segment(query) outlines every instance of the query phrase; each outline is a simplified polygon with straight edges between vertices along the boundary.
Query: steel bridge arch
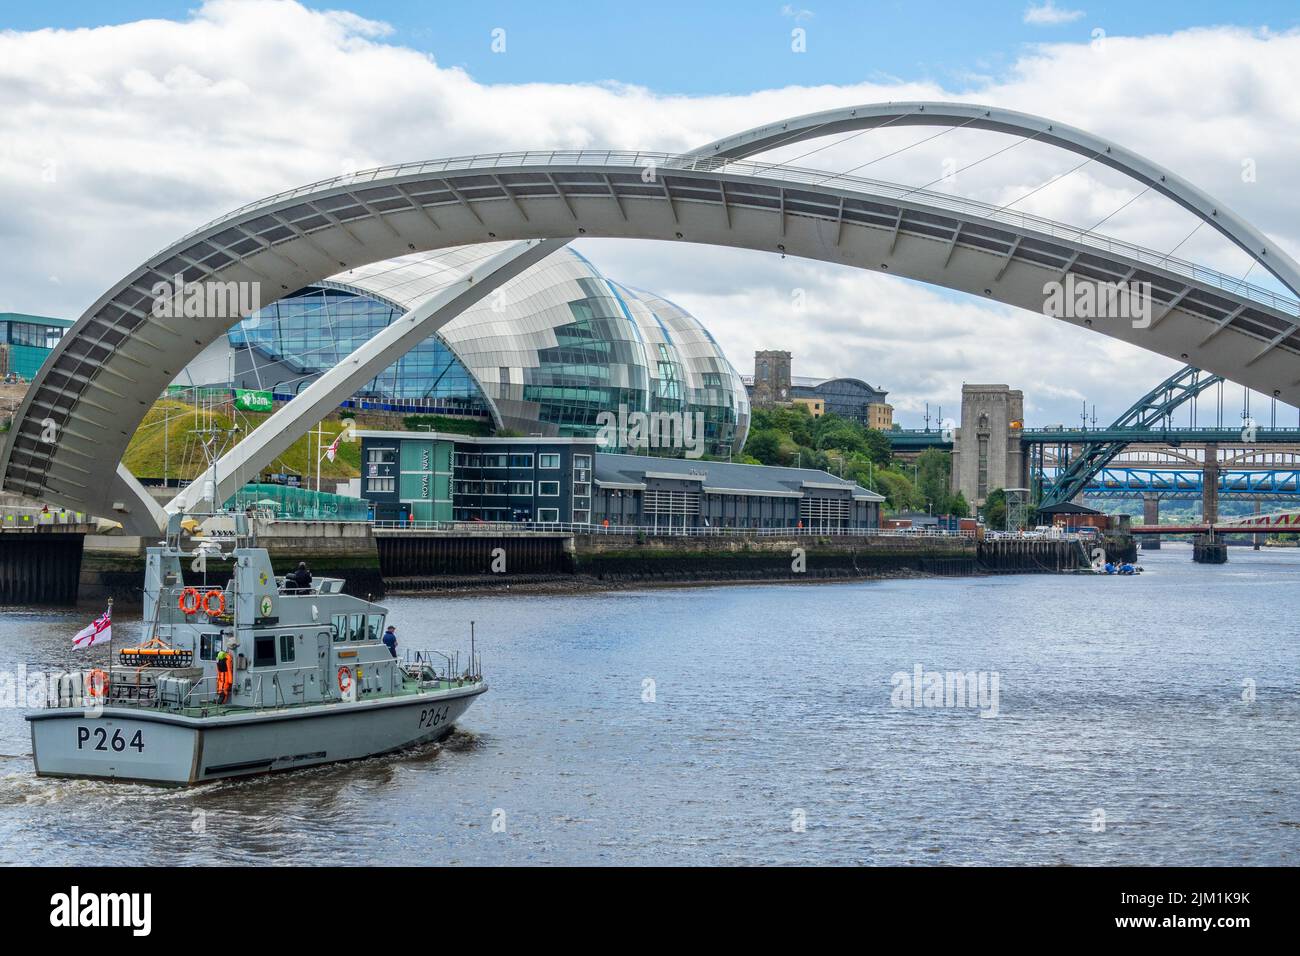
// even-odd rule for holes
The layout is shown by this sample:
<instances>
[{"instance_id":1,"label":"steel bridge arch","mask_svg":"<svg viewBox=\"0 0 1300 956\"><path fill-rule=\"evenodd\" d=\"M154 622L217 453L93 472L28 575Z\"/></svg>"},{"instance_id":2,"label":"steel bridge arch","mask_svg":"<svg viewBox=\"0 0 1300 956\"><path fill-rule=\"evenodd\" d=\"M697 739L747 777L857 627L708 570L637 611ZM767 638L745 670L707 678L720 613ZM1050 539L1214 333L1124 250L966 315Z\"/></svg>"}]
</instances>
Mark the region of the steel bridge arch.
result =
<instances>
[{"instance_id":1,"label":"steel bridge arch","mask_svg":"<svg viewBox=\"0 0 1300 956\"><path fill-rule=\"evenodd\" d=\"M1132 405L1110 427L1114 429L1146 429L1168 419L1183 404L1194 399L1208 388L1223 381L1222 376L1208 375L1193 366L1186 366L1167 378ZM1058 473L1051 486L1041 492L1039 506L1044 507L1067 502L1083 492L1096 476L1112 462L1128 445L1128 441L1104 440L1085 444L1077 457Z\"/></svg>"},{"instance_id":2,"label":"steel bridge arch","mask_svg":"<svg viewBox=\"0 0 1300 956\"><path fill-rule=\"evenodd\" d=\"M194 232L135 268L90 307L54 349L15 417L10 440L0 452L0 483L4 488L120 520L142 531L158 524L160 511L119 463L128 442L152 403L181 369L234 322L232 316L160 317L151 313L155 284L172 282L259 282L263 305L349 268L411 252L504 240L567 241L578 237L651 238L771 251L901 275L1042 312L1045 280L1072 275L1094 285L1135 277L1152 283L1160 315L1146 329L1119 322L1092 329L1164 354L1188 360L1300 405L1300 305L1196 265L1040 218L898 185L772 165L646 152L551 151L489 155L394 166L312 184L250 204Z\"/></svg>"},{"instance_id":3,"label":"steel bridge arch","mask_svg":"<svg viewBox=\"0 0 1300 956\"><path fill-rule=\"evenodd\" d=\"M782 146L840 133L892 126L938 126L961 127L1029 136L1040 142L1092 158L1098 163L1121 172L1179 204L1229 239L1279 280L1294 295L1300 297L1300 264L1249 222L1204 191L1168 169L1101 136L1033 114L982 105L933 101L917 101L880 104L867 104L802 115L754 128L710 143L685 156L698 161L715 160L720 166Z\"/></svg>"}]
</instances>

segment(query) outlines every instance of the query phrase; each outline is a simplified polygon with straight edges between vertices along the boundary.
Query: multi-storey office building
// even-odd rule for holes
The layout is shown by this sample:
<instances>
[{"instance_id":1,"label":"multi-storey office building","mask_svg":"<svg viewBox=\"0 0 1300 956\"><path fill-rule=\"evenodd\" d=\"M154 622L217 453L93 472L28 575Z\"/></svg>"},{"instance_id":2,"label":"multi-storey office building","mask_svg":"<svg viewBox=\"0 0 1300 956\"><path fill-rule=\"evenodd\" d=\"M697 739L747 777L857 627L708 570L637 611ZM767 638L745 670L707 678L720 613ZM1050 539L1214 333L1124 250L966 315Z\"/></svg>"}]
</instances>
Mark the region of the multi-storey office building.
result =
<instances>
[{"instance_id":1,"label":"multi-storey office building","mask_svg":"<svg viewBox=\"0 0 1300 956\"><path fill-rule=\"evenodd\" d=\"M72 323L68 320L17 313L0 313L0 379L12 375L27 381L32 379L49 354Z\"/></svg>"},{"instance_id":2,"label":"multi-storey office building","mask_svg":"<svg viewBox=\"0 0 1300 956\"><path fill-rule=\"evenodd\" d=\"M593 457L596 445L593 439L558 438L546 439L490 438L430 433L358 431L362 446L361 494L372 504L376 521L484 521L589 523L591 519Z\"/></svg>"}]
</instances>

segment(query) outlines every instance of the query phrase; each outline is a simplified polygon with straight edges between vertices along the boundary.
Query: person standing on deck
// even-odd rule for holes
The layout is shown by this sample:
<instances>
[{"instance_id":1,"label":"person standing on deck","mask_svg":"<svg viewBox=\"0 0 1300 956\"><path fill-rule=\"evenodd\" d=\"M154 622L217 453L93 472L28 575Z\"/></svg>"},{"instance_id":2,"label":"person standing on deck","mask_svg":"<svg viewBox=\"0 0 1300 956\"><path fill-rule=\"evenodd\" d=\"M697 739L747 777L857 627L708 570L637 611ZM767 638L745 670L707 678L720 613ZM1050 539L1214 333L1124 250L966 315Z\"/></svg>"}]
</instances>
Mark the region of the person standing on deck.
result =
<instances>
[{"instance_id":1,"label":"person standing on deck","mask_svg":"<svg viewBox=\"0 0 1300 956\"><path fill-rule=\"evenodd\" d=\"M228 702L233 683L233 661L231 655L223 649L218 655L216 660L217 674L217 695L219 704L224 704Z\"/></svg>"},{"instance_id":2,"label":"person standing on deck","mask_svg":"<svg viewBox=\"0 0 1300 956\"><path fill-rule=\"evenodd\" d=\"M383 643L389 650L391 655L396 658L397 639L395 631L395 626L389 624L383 637Z\"/></svg>"}]
</instances>

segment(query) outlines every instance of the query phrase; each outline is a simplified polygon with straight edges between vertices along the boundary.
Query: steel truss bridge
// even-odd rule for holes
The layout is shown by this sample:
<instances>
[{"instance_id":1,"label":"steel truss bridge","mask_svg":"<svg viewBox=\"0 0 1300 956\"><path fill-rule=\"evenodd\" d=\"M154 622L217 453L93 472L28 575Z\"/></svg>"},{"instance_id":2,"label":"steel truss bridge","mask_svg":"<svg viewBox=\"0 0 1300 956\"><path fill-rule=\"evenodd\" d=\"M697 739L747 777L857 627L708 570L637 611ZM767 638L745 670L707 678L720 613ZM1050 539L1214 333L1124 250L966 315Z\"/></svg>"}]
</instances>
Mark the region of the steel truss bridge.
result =
<instances>
[{"instance_id":1,"label":"steel truss bridge","mask_svg":"<svg viewBox=\"0 0 1300 956\"><path fill-rule=\"evenodd\" d=\"M1156 495L1165 499L1202 499L1204 489L1204 472L1200 469L1108 468L1100 470L1082 490L1087 499L1121 499ZM1300 469L1270 471L1250 470L1220 471L1218 479L1218 495L1220 499L1266 500L1291 498L1300 493Z\"/></svg>"},{"instance_id":2,"label":"steel truss bridge","mask_svg":"<svg viewBox=\"0 0 1300 956\"><path fill-rule=\"evenodd\" d=\"M1265 514L1251 515L1209 523L1178 525L1147 524L1131 526L1132 533L1138 535L1194 534L1279 533L1300 534L1300 509Z\"/></svg>"},{"instance_id":3,"label":"steel truss bridge","mask_svg":"<svg viewBox=\"0 0 1300 956\"><path fill-rule=\"evenodd\" d=\"M117 520L129 531L154 535L174 513L225 499L366 381L469 307L576 237L634 238L731 246L837 263L911 278L1024 308L1194 365L1293 405L1300 400L1300 264L1230 208L1173 172L1113 142L1054 120L975 104L915 102L861 105L785 119L716 141L687 154L598 150L546 150L489 154L395 165L303 186L244 206L194 231L132 269L90 306L54 348L19 409L0 453L0 488ZM504 245L429 294L284 406L163 509L121 464L122 454L153 403L181 370L239 319L239 315L209 314L178 319L156 314L158 289L175 283L258 283L262 306L352 268L416 252L497 242ZM890 126L969 128L1009 134L1084 156L1175 202L1240 248L1290 293L1283 296L1198 264L1043 218L918 187L750 160L774 147ZM1150 322L1060 316L1052 309L1049 285L1069 280L1103 297L1120 282L1150 284Z\"/></svg>"}]
</instances>

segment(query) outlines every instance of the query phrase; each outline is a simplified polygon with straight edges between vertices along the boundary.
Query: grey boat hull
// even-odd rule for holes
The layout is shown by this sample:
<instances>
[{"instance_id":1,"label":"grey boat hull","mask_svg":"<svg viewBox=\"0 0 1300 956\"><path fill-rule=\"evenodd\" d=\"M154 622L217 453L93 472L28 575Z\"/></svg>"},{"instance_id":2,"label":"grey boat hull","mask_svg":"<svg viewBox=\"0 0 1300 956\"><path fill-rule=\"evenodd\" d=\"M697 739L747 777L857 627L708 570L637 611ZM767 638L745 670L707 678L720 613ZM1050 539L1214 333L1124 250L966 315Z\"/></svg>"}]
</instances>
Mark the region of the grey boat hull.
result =
<instances>
[{"instance_id":1,"label":"grey boat hull","mask_svg":"<svg viewBox=\"0 0 1300 956\"><path fill-rule=\"evenodd\" d=\"M106 707L95 717L78 708L54 708L29 713L36 774L40 776L94 778L185 786L228 778L290 770L374 756L443 738L487 685L479 682L458 688L350 703L339 702L202 717L127 707Z\"/></svg>"}]
</instances>

